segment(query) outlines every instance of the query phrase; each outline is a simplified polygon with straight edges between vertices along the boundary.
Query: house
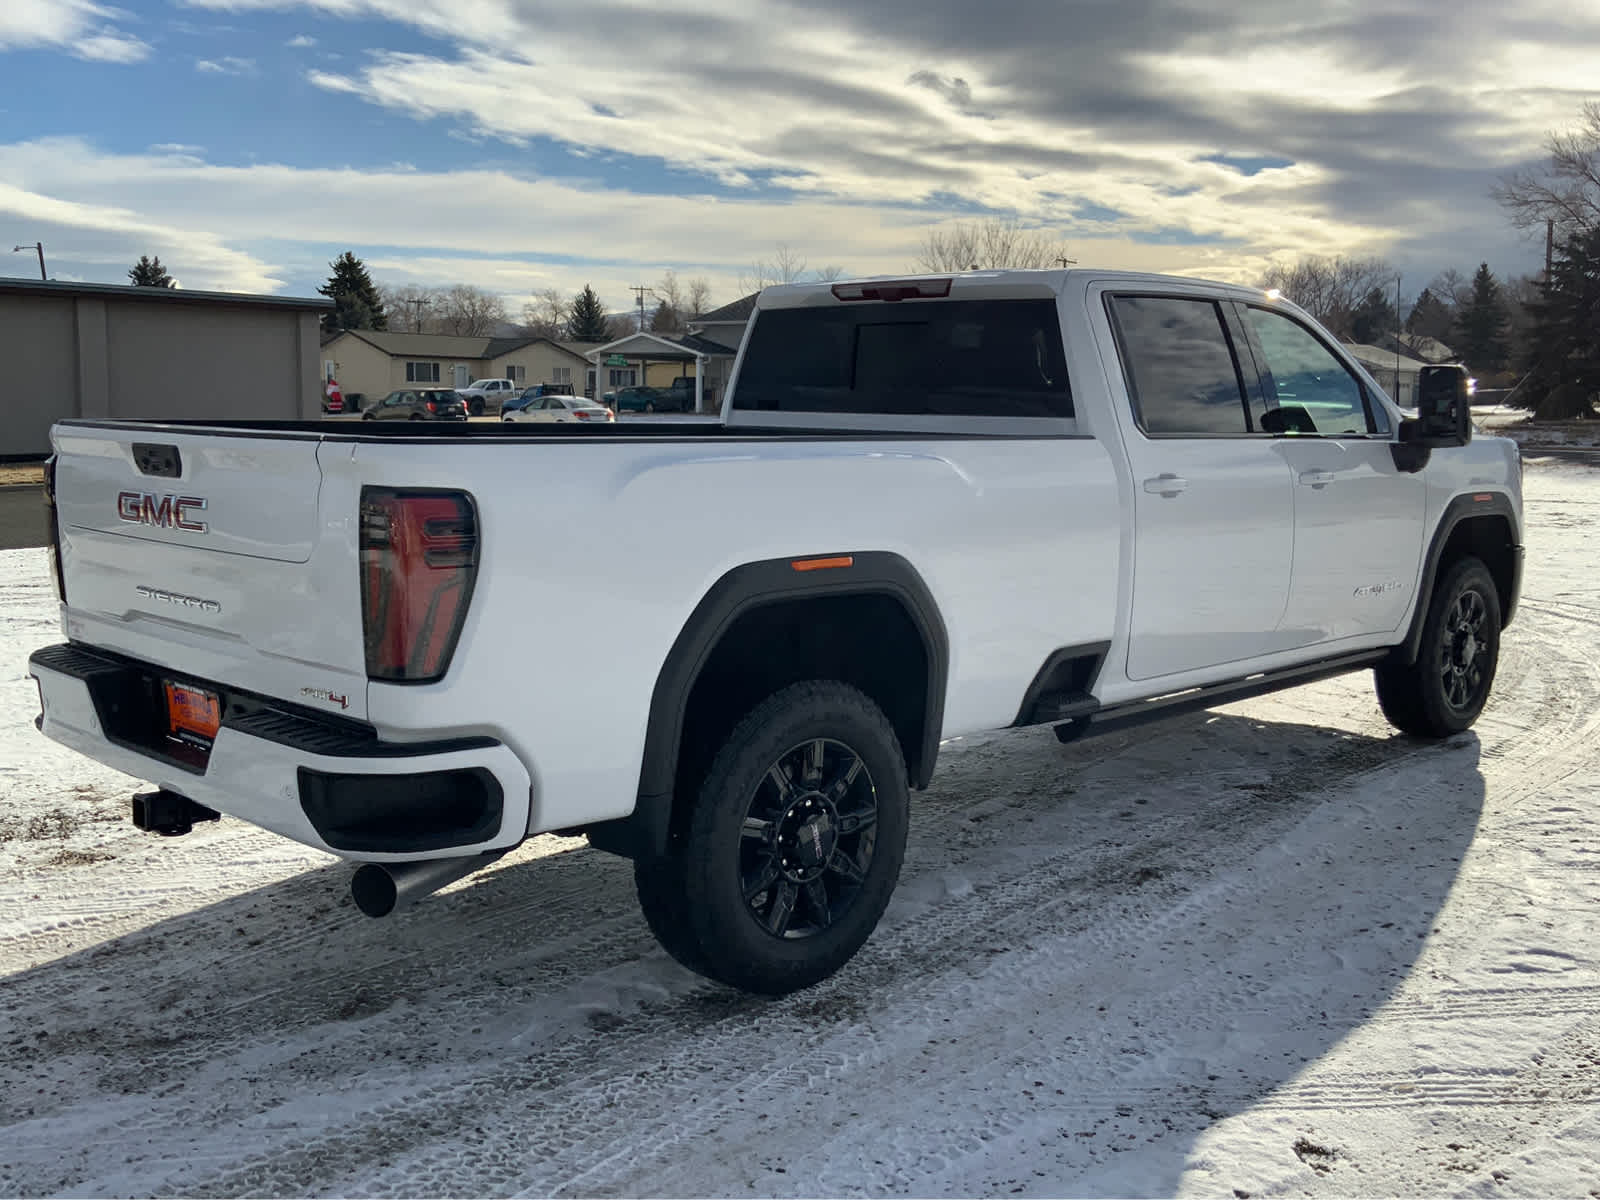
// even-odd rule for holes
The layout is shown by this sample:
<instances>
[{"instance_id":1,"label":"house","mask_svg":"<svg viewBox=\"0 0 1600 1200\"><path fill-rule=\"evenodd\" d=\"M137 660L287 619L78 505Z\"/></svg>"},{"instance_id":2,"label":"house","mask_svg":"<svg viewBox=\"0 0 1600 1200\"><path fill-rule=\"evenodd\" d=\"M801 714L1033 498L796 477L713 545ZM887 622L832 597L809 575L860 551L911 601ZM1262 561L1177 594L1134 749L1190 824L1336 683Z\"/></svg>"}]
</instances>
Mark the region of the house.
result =
<instances>
[{"instance_id":1,"label":"house","mask_svg":"<svg viewBox=\"0 0 1600 1200\"><path fill-rule=\"evenodd\" d=\"M242 418L296 420L320 418L319 320L334 305L329 300L118 285L0 278L0 353L8 364L5 421L0 424L0 458L42 457L50 452L49 429L55 421L67 418Z\"/></svg>"},{"instance_id":2,"label":"house","mask_svg":"<svg viewBox=\"0 0 1600 1200\"><path fill-rule=\"evenodd\" d=\"M689 334L701 337L725 347L732 347L736 351L742 341L747 325L754 311L760 293L756 292L686 322L686 328Z\"/></svg>"},{"instance_id":3,"label":"house","mask_svg":"<svg viewBox=\"0 0 1600 1200\"><path fill-rule=\"evenodd\" d=\"M588 347L587 357L592 365L591 379L599 375L598 394L640 384L667 388L678 377L694 378L698 374L702 391L699 411L714 411L719 405L737 349L702 336L691 334L664 334L640 332L597 346Z\"/></svg>"},{"instance_id":4,"label":"house","mask_svg":"<svg viewBox=\"0 0 1600 1200\"><path fill-rule=\"evenodd\" d=\"M427 384L461 388L478 379L505 378L527 385L543 382L581 384L589 364L583 353L589 346L537 337L463 337L447 335L347 329L321 344L322 378L337 379L345 396L359 396L364 404L408 385Z\"/></svg>"},{"instance_id":5,"label":"house","mask_svg":"<svg viewBox=\"0 0 1600 1200\"><path fill-rule=\"evenodd\" d=\"M1404 354L1428 364L1439 364L1459 361L1459 356L1450 346L1432 337L1411 333L1387 333L1377 339L1376 344L1379 348L1392 352L1397 349Z\"/></svg>"},{"instance_id":6,"label":"house","mask_svg":"<svg viewBox=\"0 0 1600 1200\"><path fill-rule=\"evenodd\" d=\"M1398 405L1404 408L1415 408L1418 373L1428 363L1390 348L1366 344L1344 344L1343 349L1360 363Z\"/></svg>"}]
</instances>

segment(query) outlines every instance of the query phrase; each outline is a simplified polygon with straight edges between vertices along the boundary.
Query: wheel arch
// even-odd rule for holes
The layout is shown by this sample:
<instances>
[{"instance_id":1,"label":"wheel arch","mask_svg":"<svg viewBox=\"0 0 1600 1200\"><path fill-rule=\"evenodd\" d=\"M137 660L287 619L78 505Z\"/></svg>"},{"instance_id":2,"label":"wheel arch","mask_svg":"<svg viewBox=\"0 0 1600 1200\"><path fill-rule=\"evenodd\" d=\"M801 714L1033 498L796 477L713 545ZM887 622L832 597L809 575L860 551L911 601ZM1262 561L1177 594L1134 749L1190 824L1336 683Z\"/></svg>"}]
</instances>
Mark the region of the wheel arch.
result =
<instances>
[{"instance_id":1,"label":"wheel arch","mask_svg":"<svg viewBox=\"0 0 1600 1200\"><path fill-rule=\"evenodd\" d=\"M825 638L833 655L861 646L886 647L881 669L853 681L885 709L901 741L912 787L925 789L933 773L941 734L948 672L948 635L937 604L923 579L907 560L892 552L870 551L756 561L729 570L703 596L666 655L652 693L635 810L630 816L587 828L590 844L632 857L665 851L673 826L674 798L696 748L684 744L704 700L696 686L741 659L742 644L770 644L762 640L781 632L814 634L813 642ZM806 663L806 642L795 638L764 672L751 665L747 691L732 688L734 709L759 690L818 675L795 671ZM886 670L909 663L913 635L922 677L885 697ZM850 562L835 569L799 570L794 563L825 559ZM719 711L706 719L716 722L729 714Z\"/></svg>"},{"instance_id":2,"label":"wheel arch","mask_svg":"<svg viewBox=\"0 0 1600 1200\"><path fill-rule=\"evenodd\" d=\"M1523 551L1515 507L1507 494L1499 491L1477 491L1457 496L1446 507L1430 541L1406 638L1395 648L1395 660L1409 665L1417 660L1428 609L1438 577L1452 562L1469 555L1480 558L1491 572L1500 604L1502 629L1511 624L1519 598Z\"/></svg>"}]
</instances>

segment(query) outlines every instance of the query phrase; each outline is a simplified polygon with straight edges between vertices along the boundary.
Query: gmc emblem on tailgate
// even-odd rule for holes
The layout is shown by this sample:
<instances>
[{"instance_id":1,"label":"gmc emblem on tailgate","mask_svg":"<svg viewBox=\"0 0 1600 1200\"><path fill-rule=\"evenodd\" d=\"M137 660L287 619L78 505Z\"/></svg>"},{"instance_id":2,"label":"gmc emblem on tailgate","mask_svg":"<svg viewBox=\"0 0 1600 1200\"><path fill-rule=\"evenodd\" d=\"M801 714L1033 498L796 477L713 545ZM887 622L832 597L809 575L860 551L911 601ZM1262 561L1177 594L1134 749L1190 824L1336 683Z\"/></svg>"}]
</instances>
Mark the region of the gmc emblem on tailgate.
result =
<instances>
[{"instance_id":1,"label":"gmc emblem on tailgate","mask_svg":"<svg viewBox=\"0 0 1600 1200\"><path fill-rule=\"evenodd\" d=\"M207 510L208 500L199 497L166 495L160 497L142 492L125 491L118 494L117 503L119 518L126 522L161 528L174 528L201 534L209 532L209 525L204 521L193 519L189 513Z\"/></svg>"}]
</instances>

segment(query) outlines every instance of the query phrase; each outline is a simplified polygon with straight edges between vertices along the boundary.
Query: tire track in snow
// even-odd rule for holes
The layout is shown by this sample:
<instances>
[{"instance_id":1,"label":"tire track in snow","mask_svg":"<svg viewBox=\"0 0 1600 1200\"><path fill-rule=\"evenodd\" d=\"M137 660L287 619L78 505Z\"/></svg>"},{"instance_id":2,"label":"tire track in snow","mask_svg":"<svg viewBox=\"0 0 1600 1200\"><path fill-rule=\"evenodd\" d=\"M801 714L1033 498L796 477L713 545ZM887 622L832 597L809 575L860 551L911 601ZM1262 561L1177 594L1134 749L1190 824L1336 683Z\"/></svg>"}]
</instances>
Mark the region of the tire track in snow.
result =
<instances>
[{"instance_id":1,"label":"tire track in snow","mask_svg":"<svg viewBox=\"0 0 1600 1200\"><path fill-rule=\"evenodd\" d=\"M518 1093L537 1092L543 1097L532 1112L518 1113L510 1124L541 1129L538 1149L519 1144L511 1128L490 1137L469 1177L430 1173L429 1161L408 1157L386 1175L359 1175L360 1164L392 1154L416 1134L416 1122L390 1108L314 1147L319 1164L330 1169L350 1154L346 1172L335 1176L342 1191L387 1192L482 1189L501 1176L481 1156L495 1157L493 1145L515 1145L516 1172L538 1192L611 1191L604 1169L622 1153L606 1139L584 1138L597 1106L630 1131L625 1155L631 1164L676 1144L686 1106L702 1124L729 1118L746 1095L787 1093L885 1061L872 1027L828 1022L816 1029L814 1018L751 1024L742 1004L733 1016L682 1037L668 1029L666 1045L676 1045L647 1096L635 1103L615 1097L617 1062L608 1062L574 1081L564 1060L554 1078L567 1081L548 1094L543 1060L529 1078L526 1068L458 1082L445 1093L409 1098L404 1106L426 1126L438 1127L441 1106L462 1096L464 1108L451 1114L450 1127L494 1130L497 1115ZM942 1010L941 994L965 1011L981 1011L980 997L948 996L951 981L939 972L965 973L973 944L1024 946L1060 935L1063 923L1075 914L1099 952L1184 919L1184 908L1145 902L1110 926L1096 909L1109 890L1106 875L1127 880L1136 862L1164 861L1173 872L1194 855L1193 828L1158 847L1149 841L1122 858L1108 874L1103 862L1071 876L1081 851L1053 856L998 884L981 888L972 903L940 906L900 925L883 945L875 938L867 963L839 985L850 995L865 993L896 1011ZM196 1191L224 1193L293 1189L296 1181L276 1164L263 1163L253 1170L200 1181ZM1234 829L1217 809L1196 816L1195 826L1210 825L1217 844L1234 844L1246 828L1267 841L1275 824L1253 808L1283 806L1264 803L1234 807ZM640 1021L646 1038L636 1041L631 1025L611 1032L623 1042L616 1057L628 1062L651 1062L661 1048L658 1013ZM705 1062L748 1060L763 1062L757 1071L717 1080L717 1101L706 1100ZM762 1050L776 1035L790 1050L777 1061ZM1220 900L1214 889L1201 908L1212 913ZM593 1048L576 1045L570 1053L587 1058ZM552 1156L552 1149L575 1141L572 1149ZM902 991L926 997L912 1004Z\"/></svg>"}]
</instances>

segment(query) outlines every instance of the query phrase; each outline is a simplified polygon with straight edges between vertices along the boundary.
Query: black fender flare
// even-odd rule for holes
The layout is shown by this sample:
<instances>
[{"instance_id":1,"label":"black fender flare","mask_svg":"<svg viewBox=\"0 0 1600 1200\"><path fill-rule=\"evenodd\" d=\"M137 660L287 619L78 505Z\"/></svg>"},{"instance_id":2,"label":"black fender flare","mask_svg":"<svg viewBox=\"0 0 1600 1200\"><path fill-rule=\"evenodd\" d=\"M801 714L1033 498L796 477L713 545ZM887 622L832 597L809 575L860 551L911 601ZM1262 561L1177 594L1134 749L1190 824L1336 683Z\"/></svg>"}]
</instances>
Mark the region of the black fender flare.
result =
<instances>
[{"instance_id":1,"label":"black fender flare","mask_svg":"<svg viewBox=\"0 0 1600 1200\"><path fill-rule=\"evenodd\" d=\"M887 595L901 603L921 638L928 665L927 694L919 746L913 748L912 787L925 788L931 778L941 738L948 677L949 648L947 631L935 599L917 570L901 555L883 551L848 551L825 555L810 554L751 562L729 570L708 589L680 631L660 668L651 698L635 810L630 816L588 827L590 844L632 857L666 850L684 716L693 686L720 641L740 617L754 609L779 602L848 595ZM850 565L810 570L797 569L795 563L848 559Z\"/></svg>"},{"instance_id":2,"label":"black fender flare","mask_svg":"<svg viewBox=\"0 0 1600 1200\"><path fill-rule=\"evenodd\" d=\"M1393 651L1394 660L1409 665L1415 662L1419 654L1422 630L1440 568L1443 552L1456 528L1466 521L1492 516L1505 518L1515 538L1522 536L1516 508L1505 491L1476 489L1457 496L1450 501L1435 528L1424 561L1410 624L1405 638ZM1520 587L1523 549L1521 543L1513 540L1511 585L1505 602L1502 606L1502 626L1509 625L1515 613Z\"/></svg>"}]
</instances>

